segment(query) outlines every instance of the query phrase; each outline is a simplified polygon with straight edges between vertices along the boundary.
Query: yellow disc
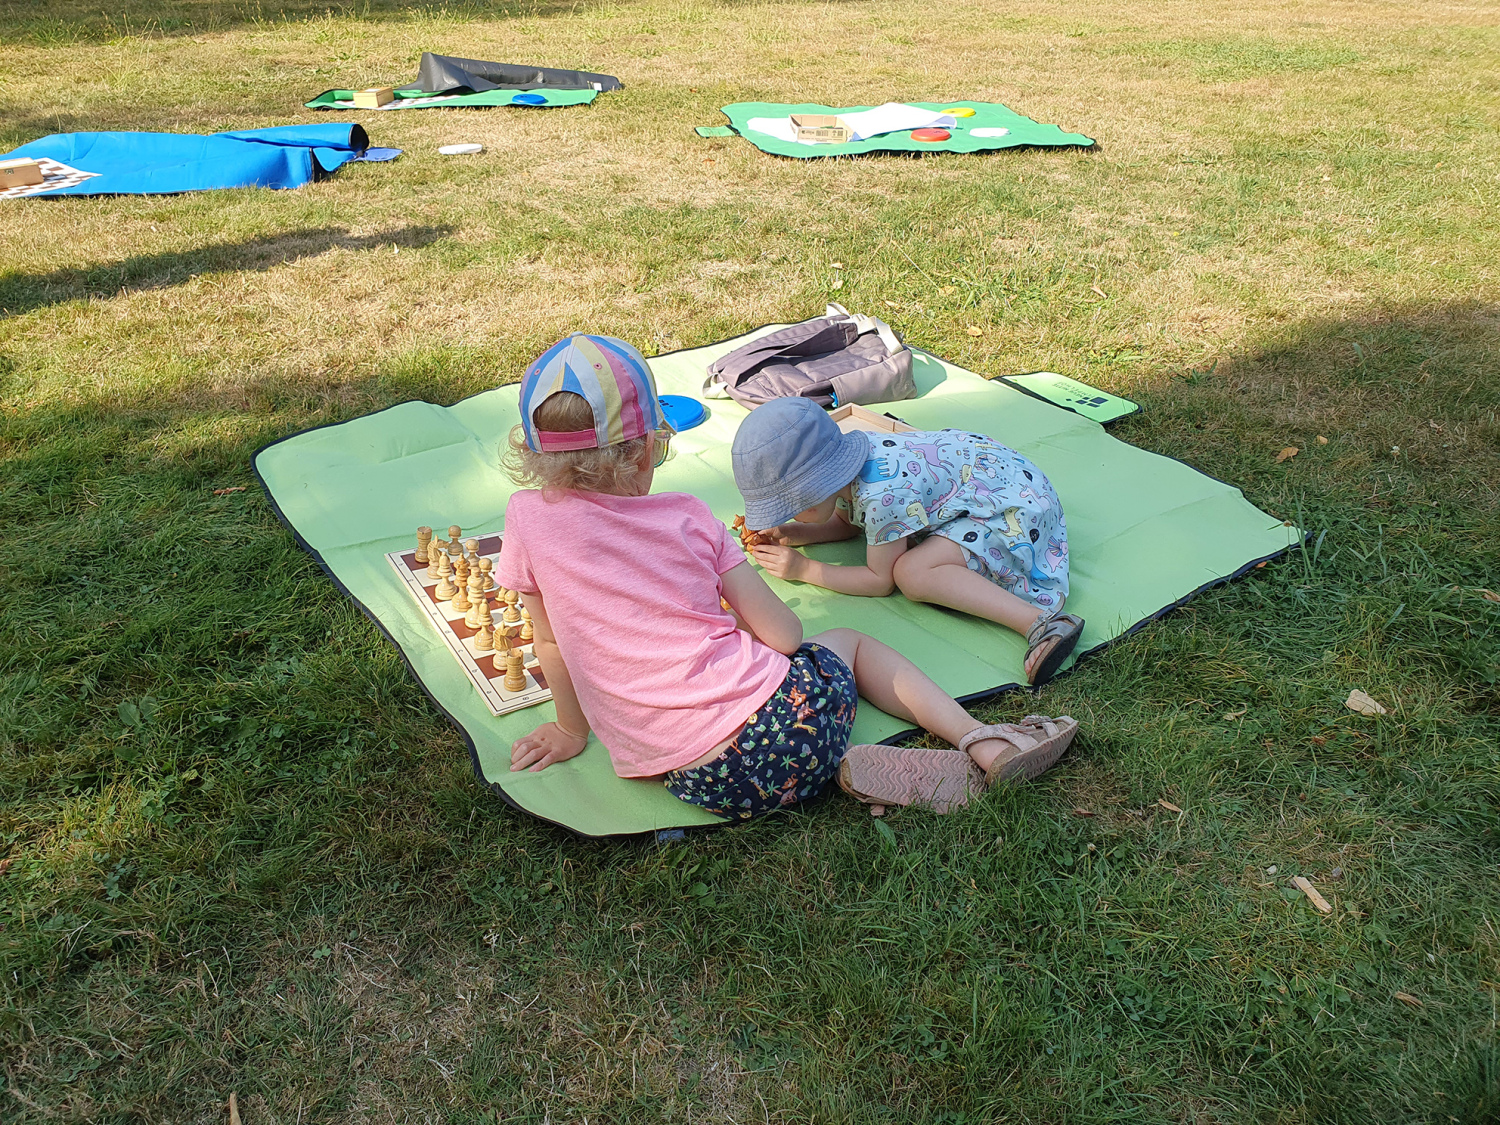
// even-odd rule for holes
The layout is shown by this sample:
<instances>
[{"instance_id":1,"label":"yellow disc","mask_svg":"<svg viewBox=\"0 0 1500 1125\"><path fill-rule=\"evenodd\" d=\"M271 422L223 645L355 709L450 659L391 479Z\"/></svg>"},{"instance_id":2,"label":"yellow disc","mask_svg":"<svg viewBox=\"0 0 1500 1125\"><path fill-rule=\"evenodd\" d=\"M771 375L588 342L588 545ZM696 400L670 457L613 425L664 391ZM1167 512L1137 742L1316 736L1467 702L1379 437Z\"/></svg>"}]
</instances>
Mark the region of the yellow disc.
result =
<instances>
[{"instance_id":1,"label":"yellow disc","mask_svg":"<svg viewBox=\"0 0 1500 1125\"><path fill-rule=\"evenodd\" d=\"M976 111L972 108L959 106L948 108L940 112L956 117L969 117L974 116Z\"/></svg>"}]
</instances>

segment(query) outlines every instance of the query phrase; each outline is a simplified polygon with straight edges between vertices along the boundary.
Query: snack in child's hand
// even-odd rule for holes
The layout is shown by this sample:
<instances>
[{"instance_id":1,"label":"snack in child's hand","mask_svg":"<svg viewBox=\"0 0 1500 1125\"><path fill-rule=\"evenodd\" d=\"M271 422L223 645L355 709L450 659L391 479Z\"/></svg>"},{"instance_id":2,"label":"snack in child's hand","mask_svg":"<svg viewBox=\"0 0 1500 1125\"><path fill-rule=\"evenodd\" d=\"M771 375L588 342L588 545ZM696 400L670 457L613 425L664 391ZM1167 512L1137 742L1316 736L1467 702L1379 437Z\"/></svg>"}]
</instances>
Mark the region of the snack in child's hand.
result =
<instances>
[{"instance_id":1,"label":"snack in child's hand","mask_svg":"<svg viewBox=\"0 0 1500 1125\"><path fill-rule=\"evenodd\" d=\"M732 527L738 534L744 550L750 551L753 547L766 544L771 541L769 536L763 531L756 531L749 528L743 515L738 515L733 520Z\"/></svg>"}]
</instances>

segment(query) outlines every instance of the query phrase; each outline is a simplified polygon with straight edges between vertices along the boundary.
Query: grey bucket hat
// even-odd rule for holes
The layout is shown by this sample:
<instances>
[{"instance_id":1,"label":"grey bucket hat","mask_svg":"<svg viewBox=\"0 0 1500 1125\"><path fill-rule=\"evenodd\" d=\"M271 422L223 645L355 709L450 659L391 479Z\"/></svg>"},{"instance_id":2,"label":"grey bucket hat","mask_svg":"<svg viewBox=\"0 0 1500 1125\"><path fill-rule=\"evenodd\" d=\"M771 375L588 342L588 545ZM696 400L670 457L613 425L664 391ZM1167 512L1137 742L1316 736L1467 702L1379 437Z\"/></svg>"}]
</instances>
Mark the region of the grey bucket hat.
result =
<instances>
[{"instance_id":1,"label":"grey bucket hat","mask_svg":"<svg viewBox=\"0 0 1500 1125\"><path fill-rule=\"evenodd\" d=\"M810 399L783 396L754 408L741 424L733 441L731 455L736 484L744 499L746 523L755 531L774 527L832 496L855 478L869 454L868 440L860 433L843 434L826 412Z\"/></svg>"}]
</instances>

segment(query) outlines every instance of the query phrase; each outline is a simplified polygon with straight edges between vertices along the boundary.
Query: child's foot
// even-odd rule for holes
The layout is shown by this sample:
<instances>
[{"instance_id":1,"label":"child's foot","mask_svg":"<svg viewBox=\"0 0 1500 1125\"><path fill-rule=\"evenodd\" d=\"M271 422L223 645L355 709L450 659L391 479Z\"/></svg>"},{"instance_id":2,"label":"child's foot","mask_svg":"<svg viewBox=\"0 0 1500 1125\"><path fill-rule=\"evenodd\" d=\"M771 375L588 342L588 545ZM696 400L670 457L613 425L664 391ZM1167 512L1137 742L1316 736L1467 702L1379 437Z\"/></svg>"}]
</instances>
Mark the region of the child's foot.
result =
<instances>
[{"instance_id":1,"label":"child's foot","mask_svg":"<svg viewBox=\"0 0 1500 1125\"><path fill-rule=\"evenodd\" d=\"M977 727L960 741L959 751L867 745L850 747L837 772L839 786L858 799L875 807L921 805L941 814L963 806L990 785L1001 781L1034 779L1059 760L1076 735L1079 724L1070 717L1051 718L1032 715L1018 723Z\"/></svg>"},{"instance_id":2,"label":"child's foot","mask_svg":"<svg viewBox=\"0 0 1500 1125\"><path fill-rule=\"evenodd\" d=\"M983 791L987 782L971 756L946 749L903 748L880 745L859 745L850 747L841 763L837 777L839 786L859 800L882 809L887 805L921 805L941 814L965 805L971 797Z\"/></svg>"},{"instance_id":3,"label":"child's foot","mask_svg":"<svg viewBox=\"0 0 1500 1125\"><path fill-rule=\"evenodd\" d=\"M1073 614L1060 613L1049 617L1039 617L1027 633L1028 650L1025 661L1025 670L1028 683L1037 689L1049 682L1076 646L1084 625L1083 619Z\"/></svg>"},{"instance_id":4,"label":"child's foot","mask_svg":"<svg viewBox=\"0 0 1500 1125\"><path fill-rule=\"evenodd\" d=\"M966 751L984 774L987 784L1010 780L1032 780L1052 766L1066 750L1076 735L1079 723L1068 715L1055 719L1031 714L1019 723L977 727L960 741L958 749Z\"/></svg>"}]
</instances>

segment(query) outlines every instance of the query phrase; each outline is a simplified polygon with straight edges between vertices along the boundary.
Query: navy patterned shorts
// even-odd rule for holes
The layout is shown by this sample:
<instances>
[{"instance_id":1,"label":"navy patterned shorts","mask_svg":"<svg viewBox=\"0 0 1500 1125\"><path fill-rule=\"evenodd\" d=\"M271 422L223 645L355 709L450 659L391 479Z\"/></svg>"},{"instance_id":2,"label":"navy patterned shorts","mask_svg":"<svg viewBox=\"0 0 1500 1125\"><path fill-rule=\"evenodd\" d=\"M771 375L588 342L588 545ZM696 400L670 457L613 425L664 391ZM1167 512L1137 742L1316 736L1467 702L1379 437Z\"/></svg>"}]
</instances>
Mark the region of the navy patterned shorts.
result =
<instances>
[{"instance_id":1,"label":"navy patterned shorts","mask_svg":"<svg viewBox=\"0 0 1500 1125\"><path fill-rule=\"evenodd\" d=\"M806 642L792 655L789 671L779 688L747 721L739 737L719 758L697 767L674 770L665 775L664 784L677 798L729 819L749 819L817 795L832 780L846 752L858 702L853 672L832 650Z\"/></svg>"}]
</instances>

